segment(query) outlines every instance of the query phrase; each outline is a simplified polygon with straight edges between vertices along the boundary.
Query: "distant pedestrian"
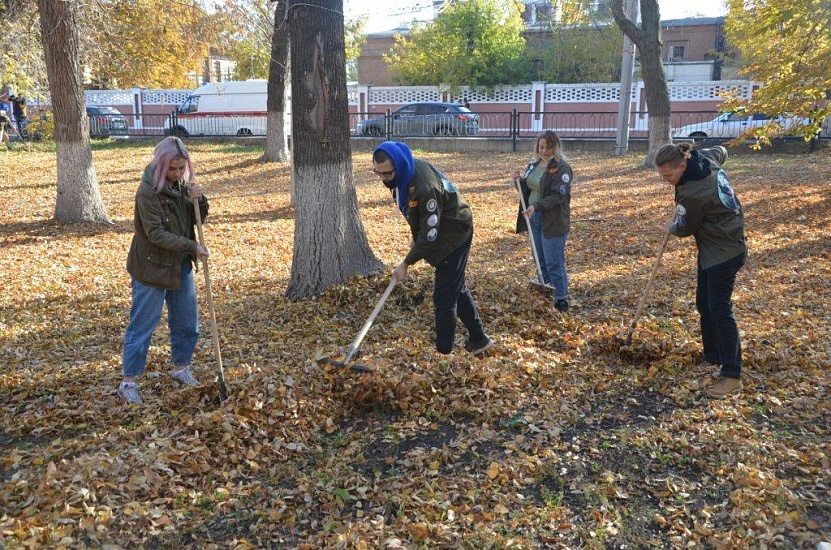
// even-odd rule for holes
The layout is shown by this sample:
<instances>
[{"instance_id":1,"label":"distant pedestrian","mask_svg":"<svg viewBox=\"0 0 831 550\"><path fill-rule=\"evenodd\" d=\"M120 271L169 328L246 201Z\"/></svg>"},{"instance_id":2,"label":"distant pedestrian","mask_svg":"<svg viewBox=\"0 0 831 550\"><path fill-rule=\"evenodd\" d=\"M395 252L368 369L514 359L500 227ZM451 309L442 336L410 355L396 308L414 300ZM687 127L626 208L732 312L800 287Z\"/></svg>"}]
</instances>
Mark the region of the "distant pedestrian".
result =
<instances>
[{"instance_id":1,"label":"distant pedestrian","mask_svg":"<svg viewBox=\"0 0 831 550\"><path fill-rule=\"evenodd\" d=\"M494 342L485 334L476 303L465 283L465 273L473 236L473 218L471 209L456 186L441 172L427 161L413 158L410 148L402 142L386 141L373 152L373 171L387 188L392 190L397 206L408 222L412 237L411 247L405 258L393 271L393 276L398 282L407 279L408 267L423 259L435 268L433 296L436 335L435 346L439 353L448 354L453 350L457 316L465 326L469 336L464 349L476 356L491 348Z\"/></svg>"},{"instance_id":2,"label":"distant pedestrian","mask_svg":"<svg viewBox=\"0 0 831 550\"><path fill-rule=\"evenodd\" d=\"M123 344L123 379L117 393L129 403L141 403L136 377L144 373L150 344L164 306L167 306L173 370L169 374L175 380L186 386L195 386L199 384L190 371L190 365L199 334L198 314L193 269L196 259L207 257L210 252L196 241L193 201L197 199L202 219L208 215L208 202L201 187L194 183L194 172L189 153L180 138L171 136L164 139L155 148L152 160L145 169L135 199L134 226L135 231L127 260L127 269L131 276L132 288L132 306Z\"/></svg>"},{"instance_id":3,"label":"distant pedestrian","mask_svg":"<svg viewBox=\"0 0 831 550\"><path fill-rule=\"evenodd\" d=\"M15 126L19 134L23 135L25 128L27 117L27 101L25 97L11 95L9 99L12 105L12 111L13 113Z\"/></svg>"},{"instance_id":4,"label":"distant pedestrian","mask_svg":"<svg viewBox=\"0 0 831 550\"><path fill-rule=\"evenodd\" d=\"M523 177L518 171L514 173L514 179L519 178L526 199L527 209L520 213L527 221L534 238L543 278L539 283L554 286L554 305L559 312L567 312L569 308L568 293L568 277L565 256L565 249L570 229L570 206L573 172L563 153L560 139L556 132L549 130L538 136L536 147L536 158L527 166ZM522 230L518 219L517 232Z\"/></svg>"},{"instance_id":5,"label":"distant pedestrian","mask_svg":"<svg viewBox=\"0 0 831 550\"><path fill-rule=\"evenodd\" d=\"M705 365L720 367L720 380L705 390L709 397L721 398L741 390L742 355L739 332L732 306L732 295L738 271L746 263L747 247L744 230L744 210L720 164L728 157L724 147L715 147L707 152L694 150L689 143L663 145L656 154L655 161L659 175L675 189L676 219L666 223L665 232L680 237L694 236L698 251L697 270L696 305L699 314Z\"/></svg>"},{"instance_id":6,"label":"distant pedestrian","mask_svg":"<svg viewBox=\"0 0 831 550\"><path fill-rule=\"evenodd\" d=\"M12 124L9 116L7 104L3 103L0 106L0 141L5 142L7 150L11 149L9 134Z\"/></svg>"}]
</instances>

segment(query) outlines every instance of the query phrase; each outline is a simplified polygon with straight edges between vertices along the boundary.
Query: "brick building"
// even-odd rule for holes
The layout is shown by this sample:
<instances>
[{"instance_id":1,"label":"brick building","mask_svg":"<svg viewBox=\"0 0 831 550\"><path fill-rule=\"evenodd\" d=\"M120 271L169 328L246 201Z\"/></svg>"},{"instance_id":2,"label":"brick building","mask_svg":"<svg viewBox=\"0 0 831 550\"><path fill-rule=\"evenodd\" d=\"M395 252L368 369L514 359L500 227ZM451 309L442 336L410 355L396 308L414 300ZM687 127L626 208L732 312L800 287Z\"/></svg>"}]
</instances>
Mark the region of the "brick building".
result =
<instances>
[{"instance_id":1,"label":"brick building","mask_svg":"<svg viewBox=\"0 0 831 550\"><path fill-rule=\"evenodd\" d=\"M736 52L726 47L723 27L724 17L711 17L709 18L687 18L662 21L662 34L664 45L664 58L668 81L679 81L729 80L736 78L735 69L724 65L723 56L736 58ZM408 28L400 28L368 35L357 61L358 69L358 84L370 86L392 86L397 85L382 55L389 54L396 34L407 36ZM538 19L526 20L526 40L537 45L544 43L547 30L547 26L540 24ZM537 10L525 13L539 14Z\"/></svg>"}]
</instances>

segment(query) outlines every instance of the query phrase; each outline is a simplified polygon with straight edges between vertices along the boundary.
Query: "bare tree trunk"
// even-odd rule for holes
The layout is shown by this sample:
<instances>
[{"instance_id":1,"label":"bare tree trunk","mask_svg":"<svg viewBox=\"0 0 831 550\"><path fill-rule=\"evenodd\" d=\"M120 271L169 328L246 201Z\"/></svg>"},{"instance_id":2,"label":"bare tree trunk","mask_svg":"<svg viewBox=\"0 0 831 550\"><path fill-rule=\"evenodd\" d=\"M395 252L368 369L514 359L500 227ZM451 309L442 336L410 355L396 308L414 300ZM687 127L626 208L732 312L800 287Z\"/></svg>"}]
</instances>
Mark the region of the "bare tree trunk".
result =
<instances>
[{"instance_id":1,"label":"bare tree trunk","mask_svg":"<svg viewBox=\"0 0 831 550\"><path fill-rule=\"evenodd\" d=\"M666 143L671 142L671 133L670 126L671 106L667 82L662 60L662 44L660 20L660 12L657 0L640 0L641 28L625 16L622 0L612 0L612 13L617 24L622 31L637 47L640 59L646 97L649 120L649 150L643 166L654 167L654 157L660 147Z\"/></svg>"},{"instance_id":2,"label":"bare tree trunk","mask_svg":"<svg viewBox=\"0 0 831 550\"><path fill-rule=\"evenodd\" d=\"M318 294L330 285L343 282L356 274L367 275L383 267L370 248L358 211L357 198L353 180L348 116L342 0L305 0L289 6L289 25L292 96L292 149L297 191L297 203L295 209L295 232L291 279L286 294L289 298L306 298Z\"/></svg>"},{"instance_id":3,"label":"bare tree trunk","mask_svg":"<svg viewBox=\"0 0 831 550\"><path fill-rule=\"evenodd\" d=\"M286 13L286 0L280 0L275 8L274 24L267 90L267 130L264 155L261 160L265 162L286 162L289 158L289 151L285 133L286 101L286 87L289 75L288 66L288 22L284 20Z\"/></svg>"},{"instance_id":4,"label":"bare tree trunk","mask_svg":"<svg viewBox=\"0 0 831 550\"><path fill-rule=\"evenodd\" d=\"M40 16L42 40L55 122L55 136L57 152L57 193L55 217L58 221L69 223L88 222L111 223L103 203L91 154L88 121L85 115L85 101L82 88L79 54L79 2L59 0L37 0Z\"/></svg>"}]
</instances>

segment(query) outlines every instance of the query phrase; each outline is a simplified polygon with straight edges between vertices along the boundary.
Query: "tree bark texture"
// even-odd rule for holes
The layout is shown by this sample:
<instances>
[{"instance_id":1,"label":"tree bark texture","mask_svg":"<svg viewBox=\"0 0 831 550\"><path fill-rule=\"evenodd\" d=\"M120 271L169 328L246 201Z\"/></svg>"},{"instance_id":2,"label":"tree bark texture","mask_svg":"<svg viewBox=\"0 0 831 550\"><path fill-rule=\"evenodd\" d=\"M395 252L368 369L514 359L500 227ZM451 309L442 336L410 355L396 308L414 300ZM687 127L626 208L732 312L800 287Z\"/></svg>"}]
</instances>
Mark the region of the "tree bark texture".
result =
<instances>
[{"instance_id":1,"label":"tree bark texture","mask_svg":"<svg viewBox=\"0 0 831 550\"><path fill-rule=\"evenodd\" d=\"M290 2L288 10L292 96L292 151L296 188L294 250L290 283L286 292L287 297L294 299L312 297L331 285L344 282L354 275L368 275L384 267L370 248L359 214L352 172L345 62L344 31L341 0L306 0L294 4Z\"/></svg>"},{"instance_id":2,"label":"tree bark texture","mask_svg":"<svg viewBox=\"0 0 831 550\"><path fill-rule=\"evenodd\" d=\"M288 69L288 23L285 19L287 5L286 0L280 0L277 4L275 11L274 30L272 37L272 44L269 68L267 90L267 128L264 154L262 160L266 162L285 162L289 160L289 151L286 138L285 126L286 108L286 88L290 73Z\"/></svg>"},{"instance_id":3,"label":"tree bark texture","mask_svg":"<svg viewBox=\"0 0 831 550\"><path fill-rule=\"evenodd\" d=\"M55 137L57 153L57 192L55 218L64 223L94 222L99 223L110 223L101 195L91 153L88 121L85 115L85 101L82 86L79 52L79 22L81 3L76 1L58 0L37 0L41 26L41 33L55 123Z\"/></svg>"},{"instance_id":4,"label":"tree bark texture","mask_svg":"<svg viewBox=\"0 0 831 550\"><path fill-rule=\"evenodd\" d=\"M621 30L637 47L642 71L649 119L649 150L643 166L654 167L654 157L662 145L671 142L671 128L670 124L671 106L666 77L662 61L662 42L660 20L660 12L657 0L640 0L641 26L628 19L624 13L623 0L613 0L611 5L613 17Z\"/></svg>"}]
</instances>

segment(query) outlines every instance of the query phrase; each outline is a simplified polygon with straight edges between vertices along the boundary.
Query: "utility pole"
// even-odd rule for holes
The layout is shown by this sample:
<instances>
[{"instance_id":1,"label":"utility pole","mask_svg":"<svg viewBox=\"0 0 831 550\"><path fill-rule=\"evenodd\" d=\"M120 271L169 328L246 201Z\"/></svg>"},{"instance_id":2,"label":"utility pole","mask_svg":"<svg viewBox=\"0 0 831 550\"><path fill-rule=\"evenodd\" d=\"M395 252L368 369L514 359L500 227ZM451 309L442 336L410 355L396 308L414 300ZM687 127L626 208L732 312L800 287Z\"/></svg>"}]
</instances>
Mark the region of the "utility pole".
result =
<instances>
[{"instance_id":1,"label":"utility pole","mask_svg":"<svg viewBox=\"0 0 831 550\"><path fill-rule=\"evenodd\" d=\"M631 92L634 68L635 46L628 36L624 35L621 68L621 76L618 115L618 125L616 138L615 151L615 156L623 156L628 153L629 123L631 108ZM638 17L638 0L625 0L624 10L627 18L635 24Z\"/></svg>"}]
</instances>

